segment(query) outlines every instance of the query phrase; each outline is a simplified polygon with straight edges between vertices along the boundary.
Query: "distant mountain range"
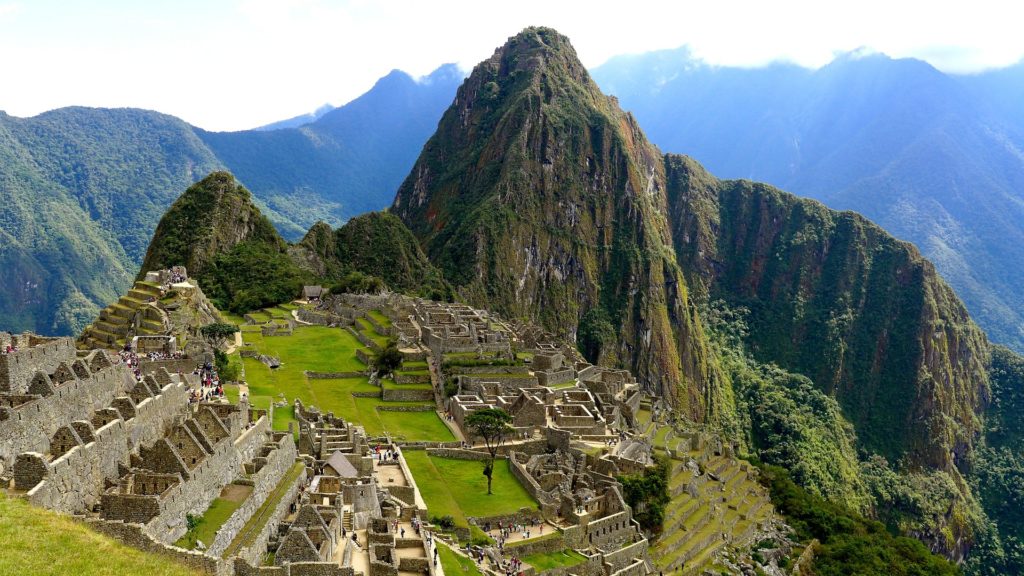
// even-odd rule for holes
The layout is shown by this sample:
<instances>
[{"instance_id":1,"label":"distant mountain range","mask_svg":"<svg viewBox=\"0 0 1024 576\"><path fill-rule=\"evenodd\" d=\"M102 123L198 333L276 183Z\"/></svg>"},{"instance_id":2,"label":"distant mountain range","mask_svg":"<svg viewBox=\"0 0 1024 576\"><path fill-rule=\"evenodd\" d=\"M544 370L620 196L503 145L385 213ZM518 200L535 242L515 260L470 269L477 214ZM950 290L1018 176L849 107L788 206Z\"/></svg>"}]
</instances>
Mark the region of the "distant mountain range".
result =
<instances>
[{"instance_id":1,"label":"distant mountain range","mask_svg":"<svg viewBox=\"0 0 1024 576\"><path fill-rule=\"evenodd\" d=\"M878 54L849 54L816 71L782 63L753 69L708 66L682 49L619 57L592 71L593 79L635 116L662 150L689 154L723 177L758 179L869 217L900 238L914 242L958 292L974 316L994 340L1024 351L1024 269L1024 161L1024 65L968 76L949 76L918 60L894 60ZM314 112L252 130L228 133L207 132L155 111L66 108L27 119L0 117L0 263L13 272L0 278L2 328L64 334L77 332L100 307L126 288L159 217L179 191L214 169L231 169L286 239L296 241L318 219L336 226L355 215L387 207L464 76L454 65L445 65L419 81L398 70L386 76L363 96L339 108L324 106Z\"/></svg>"},{"instance_id":2,"label":"distant mountain range","mask_svg":"<svg viewBox=\"0 0 1024 576\"><path fill-rule=\"evenodd\" d=\"M639 119L653 142L668 151L690 154L721 177L761 180L821 201L833 208L859 211L898 237L915 243L963 298L973 315L995 340L1024 351L1024 239L1024 64L973 76L950 76L921 61L858 53L845 55L817 71L784 64L750 69L710 66L693 57L685 48L616 58L592 71L596 81Z\"/></svg>"},{"instance_id":3,"label":"distant mountain range","mask_svg":"<svg viewBox=\"0 0 1024 576\"><path fill-rule=\"evenodd\" d=\"M182 190L214 170L230 168L253 192L264 211L286 239L297 240L318 219L337 225L355 215L387 206L464 76L455 65L445 65L419 81L401 71L393 71L362 96L340 108L317 111L315 121L297 127L303 116L277 124L278 129L222 133L206 132L168 115L133 109L63 108L27 119L0 114L0 270L0 329L69 335L80 331L100 309L128 287L160 217Z\"/></svg>"}]
</instances>

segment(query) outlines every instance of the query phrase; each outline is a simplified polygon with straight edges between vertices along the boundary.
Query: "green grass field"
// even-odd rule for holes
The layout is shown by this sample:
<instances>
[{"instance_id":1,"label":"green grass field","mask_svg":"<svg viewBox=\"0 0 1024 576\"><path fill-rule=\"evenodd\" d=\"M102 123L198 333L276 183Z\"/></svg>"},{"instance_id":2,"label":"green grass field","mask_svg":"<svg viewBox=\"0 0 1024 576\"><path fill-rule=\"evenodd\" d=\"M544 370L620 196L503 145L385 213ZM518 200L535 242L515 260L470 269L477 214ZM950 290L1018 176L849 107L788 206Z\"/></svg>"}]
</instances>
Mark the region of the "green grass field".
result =
<instances>
[{"instance_id":1,"label":"green grass field","mask_svg":"<svg viewBox=\"0 0 1024 576\"><path fill-rule=\"evenodd\" d=\"M43 576L118 576L132 574L145 574L149 576L199 576L199 572L191 570L164 557L144 553L93 531L68 517L30 506L27 502L8 498L0 492L0 541L3 545L0 555L0 574Z\"/></svg>"},{"instance_id":2,"label":"green grass field","mask_svg":"<svg viewBox=\"0 0 1024 576\"><path fill-rule=\"evenodd\" d=\"M495 461L493 495L488 495L482 462L431 457L424 451L406 450L404 455L427 505L430 516L451 515L459 526L468 526L466 516L485 517L514 513L522 508L536 508L537 503L512 474L506 460Z\"/></svg>"},{"instance_id":3,"label":"green grass field","mask_svg":"<svg viewBox=\"0 0 1024 576\"><path fill-rule=\"evenodd\" d=\"M445 576L482 576L481 572L474 562L469 558L453 551L446 545L438 541L438 554Z\"/></svg>"},{"instance_id":4,"label":"green grass field","mask_svg":"<svg viewBox=\"0 0 1024 576\"><path fill-rule=\"evenodd\" d=\"M254 358L242 358L252 406L265 409L282 394L291 402L296 397L308 406L315 406L323 412L330 412L363 426L371 437L386 434L407 440L450 441L456 438L433 410L426 412L390 412L376 410L381 405L399 406L404 405L433 406L433 402L384 402L379 398L353 397L352 392L379 392L380 388L371 385L365 376L340 379L309 379L304 371L327 372L363 371L366 367L354 354L362 344L347 330L315 326L299 326L291 336L263 336L259 333L244 332L244 340L262 353L280 358L282 365L273 370ZM290 407L274 409L274 430L286 430L288 421L295 421Z\"/></svg>"},{"instance_id":5,"label":"green grass field","mask_svg":"<svg viewBox=\"0 0 1024 576\"><path fill-rule=\"evenodd\" d=\"M555 568L567 567L576 565L586 561L586 557L579 553L570 549L545 553L540 553L530 554L522 557L521 560L533 567L539 572Z\"/></svg>"}]
</instances>

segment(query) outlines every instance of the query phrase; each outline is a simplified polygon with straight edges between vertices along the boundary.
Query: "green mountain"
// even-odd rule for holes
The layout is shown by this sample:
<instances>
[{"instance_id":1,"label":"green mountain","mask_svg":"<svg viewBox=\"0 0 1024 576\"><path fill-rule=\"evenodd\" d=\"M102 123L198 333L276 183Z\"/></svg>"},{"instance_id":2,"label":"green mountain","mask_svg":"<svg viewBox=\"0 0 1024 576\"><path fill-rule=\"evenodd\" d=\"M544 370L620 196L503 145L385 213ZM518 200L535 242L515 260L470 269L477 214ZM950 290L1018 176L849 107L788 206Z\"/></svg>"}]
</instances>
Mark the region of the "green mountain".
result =
<instances>
[{"instance_id":1,"label":"green mountain","mask_svg":"<svg viewBox=\"0 0 1024 576\"><path fill-rule=\"evenodd\" d=\"M251 193L228 172L214 172L186 190L171 206L159 222L138 275L141 279L146 272L181 265L198 281L204 292L220 309L243 313L293 299L298 296L302 285L315 282L331 285L351 283L353 273L363 280L372 279L392 290L450 300L451 291L439 272L427 259L413 235L395 216L384 212L366 214L352 219L335 231L323 222L316 223L299 243L289 246L255 203Z\"/></svg>"},{"instance_id":2,"label":"green mountain","mask_svg":"<svg viewBox=\"0 0 1024 576\"><path fill-rule=\"evenodd\" d=\"M455 66L445 66L419 81L399 71L392 72L364 95L347 105L318 114L311 123L290 122L287 129L216 133L202 131L172 117L144 110L65 108L30 118L16 118L0 113L0 264L6 272L0 279L0 329L64 335L79 332L103 306L127 290L162 214L185 188L212 171L230 168L253 191L254 201L287 239L298 240L317 219L338 224L357 214L387 206L462 78Z\"/></svg>"},{"instance_id":3,"label":"green mountain","mask_svg":"<svg viewBox=\"0 0 1024 576\"><path fill-rule=\"evenodd\" d=\"M180 190L219 164L186 123L169 116L136 110L103 110L69 107L25 120L0 114L0 264L5 272L0 279L0 313L5 330L31 329L46 334L69 334L80 330L97 312L100 305L114 300L128 286L158 218Z\"/></svg>"},{"instance_id":4,"label":"green mountain","mask_svg":"<svg viewBox=\"0 0 1024 576\"><path fill-rule=\"evenodd\" d=\"M973 316L994 340L1024 352L1024 269L1011 263L1024 261L1024 155L1024 108L1020 105L1024 82L1021 65L969 76L948 75L919 60L889 58L880 54L850 53L814 71L785 63L750 69L707 65L684 48L614 58L592 72L599 85L639 118L653 142L668 151L688 153L719 176L767 181L796 193L823 201L831 208L857 210L898 238L913 242L956 290Z\"/></svg>"},{"instance_id":5,"label":"green mountain","mask_svg":"<svg viewBox=\"0 0 1024 576\"><path fill-rule=\"evenodd\" d=\"M912 463L943 470L961 466L980 430L979 414L988 396L986 368L988 344L983 332L972 322L960 300L912 244L898 241L857 213L832 211L816 201L802 199L757 182L716 180L691 158L668 155L669 213L676 253L697 295L750 310L748 344L755 358L807 376L824 392L838 399L847 417L856 425L862 446L894 460L907 457Z\"/></svg>"},{"instance_id":6,"label":"green mountain","mask_svg":"<svg viewBox=\"0 0 1024 576\"><path fill-rule=\"evenodd\" d=\"M593 339L592 356L604 363L629 366L641 380L696 418L714 417L727 409L717 368L711 358L697 313L673 253L666 215L667 203L663 157L644 137L634 120L597 89L566 38L547 28L530 28L512 39L472 71L397 194L391 210L406 223L461 298L474 305L492 309L512 318L527 318L569 338L583 332Z\"/></svg>"},{"instance_id":7,"label":"green mountain","mask_svg":"<svg viewBox=\"0 0 1024 576\"><path fill-rule=\"evenodd\" d=\"M253 202L252 195L227 172L215 172L190 187L174 202L159 222L140 269L139 278L143 277L147 271L164 269L176 265L185 265L191 275L201 276L208 271L216 257L228 252L237 245L246 242L266 243L281 252L285 247L284 242L271 223Z\"/></svg>"},{"instance_id":8,"label":"green mountain","mask_svg":"<svg viewBox=\"0 0 1024 576\"><path fill-rule=\"evenodd\" d=\"M913 245L896 239L858 214L833 210L762 184L716 179L690 158L663 154L647 140L635 120L595 86L566 39L550 29L528 28L472 71L396 196L392 211L405 222L461 299L515 318L528 319L573 339L592 361L630 367L645 385L684 412L733 434L745 452L787 468L807 489L877 517L894 530L913 535L948 557L960 560L991 531L970 484L978 447L984 444L985 412L989 398L989 344L952 290Z\"/></svg>"},{"instance_id":9,"label":"green mountain","mask_svg":"<svg viewBox=\"0 0 1024 576\"><path fill-rule=\"evenodd\" d=\"M420 295L439 300L451 299L451 289L443 279L440 272L430 263L416 239L397 217L387 212L372 212L351 219L335 231L323 222L315 224L301 241L290 250L294 259L318 278L342 279L353 272L379 278L392 290Z\"/></svg>"}]
</instances>

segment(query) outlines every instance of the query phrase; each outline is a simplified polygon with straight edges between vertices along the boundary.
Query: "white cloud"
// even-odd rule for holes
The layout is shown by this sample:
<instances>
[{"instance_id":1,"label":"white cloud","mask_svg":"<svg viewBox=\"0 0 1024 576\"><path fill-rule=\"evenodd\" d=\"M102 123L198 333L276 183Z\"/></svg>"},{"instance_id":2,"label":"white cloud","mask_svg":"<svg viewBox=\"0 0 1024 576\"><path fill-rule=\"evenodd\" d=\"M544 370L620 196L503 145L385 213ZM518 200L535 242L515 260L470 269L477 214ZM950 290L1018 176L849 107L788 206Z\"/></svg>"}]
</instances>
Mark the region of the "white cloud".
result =
<instances>
[{"instance_id":1,"label":"white cloud","mask_svg":"<svg viewBox=\"0 0 1024 576\"><path fill-rule=\"evenodd\" d=\"M36 0L29 4L0 3L0 53L5 54L5 77L0 108L20 116L70 104L144 107L170 113L208 129L242 129L311 111L326 101L339 105L359 95L394 67L419 77L445 62L457 62L467 70L528 24L552 26L571 38L584 65L597 66L613 55L690 45L697 56L712 64L754 66L781 59L816 67L828 62L836 52L864 46L897 57L918 56L945 70L966 71L1015 63L1024 53L1024 37L1015 30L1020 15L1010 3L982 0L971 3L863 0L855 3L780 1L659 2L652 0L578 2L529 0L501 4L462 0L424 2L413 0L238 0L233 3L186 0L141 3L119 0L91 4Z\"/></svg>"}]
</instances>

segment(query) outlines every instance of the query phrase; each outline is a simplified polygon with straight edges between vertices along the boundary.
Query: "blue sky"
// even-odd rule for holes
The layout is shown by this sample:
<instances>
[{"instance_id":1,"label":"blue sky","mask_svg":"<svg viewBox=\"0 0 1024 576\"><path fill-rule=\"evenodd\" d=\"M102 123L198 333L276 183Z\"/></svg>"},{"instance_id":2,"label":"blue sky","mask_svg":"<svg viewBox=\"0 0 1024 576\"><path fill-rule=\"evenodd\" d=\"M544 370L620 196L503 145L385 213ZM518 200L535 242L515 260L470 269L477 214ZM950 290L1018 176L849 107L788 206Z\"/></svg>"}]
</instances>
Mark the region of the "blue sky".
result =
<instances>
[{"instance_id":1,"label":"blue sky","mask_svg":"<svg viewBox=\"0 0 1024 576\"><path fill-rule=\"evenodd\" d=\"M1024 11L1005 1L887 1L831 2L759 1L660 2L637 0L575 2L552 0L459 1L211 0L142 1L0 0L0 110L22 117L66 105L148 108L173 114L203 128L219 130L245 129L309 111L324 103L343 104L368 89L377 78L396 68L421 76L448 61L469 68L526 25L552 26L571 38L584 64L593 68L614 55L689 45L695 54L712 64L758 66L773 60L787 60L814 67L828 62L835 53L865 47L897 57L919 57L946 71L967 72L1016 63L1024 54L1024 35L1018 30Z\"/></svg>"}]
</instances>

